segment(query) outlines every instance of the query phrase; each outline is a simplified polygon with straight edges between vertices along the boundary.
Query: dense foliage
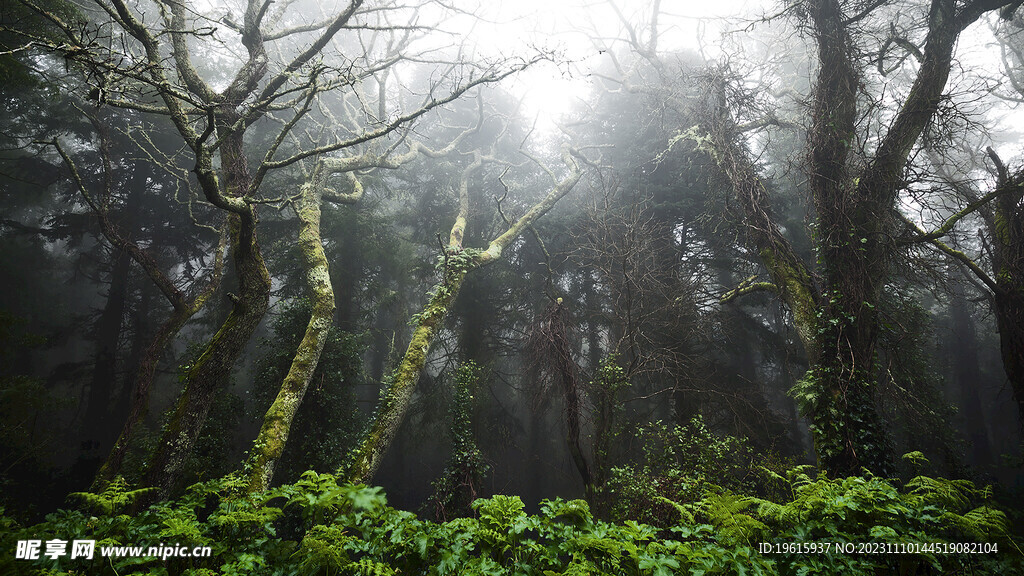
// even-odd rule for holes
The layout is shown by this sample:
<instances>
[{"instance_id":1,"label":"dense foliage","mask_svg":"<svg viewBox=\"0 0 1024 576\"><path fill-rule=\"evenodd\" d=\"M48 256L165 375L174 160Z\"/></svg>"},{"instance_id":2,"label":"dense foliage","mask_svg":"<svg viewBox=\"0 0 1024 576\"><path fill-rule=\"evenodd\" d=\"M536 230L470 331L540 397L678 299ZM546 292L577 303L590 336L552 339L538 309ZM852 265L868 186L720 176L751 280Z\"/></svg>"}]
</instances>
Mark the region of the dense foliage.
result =
<instances>
[{"instance_id":1,"label":"dense foliage","mask_svg":"<svg viewBox=\"0 0 1024 576\"><path fill-rule=\"evenodd\" d=\"M437 524L389 506L381 488L338 483L334 475L306 472L299 481L256 496L246 494L243 483L236 476L192 486L183 497L128 515L140 491L129 491L122 482L112 483L103 493L78 495L85 509L57 511L40 524L22 528L5 516L2 547L12 550L19 539L79 538L96 540L96 558L16 561L5 555L2 567L4 574L185 574L193 576L221 574L474 575L566 575L599 574L666 576L670 574L860 574L967 573L1008 574L1024 567L1020 548L1009 538L1005 514L991 504L990 494L967 481L917 476L903 485L872 476L834 479L810 476L800 467L774 478L785 495L773 501L713 487L693 503L665 502L675 509L676 519L660 528L631 520L609 523L594 518L585 500L543 500L538 514L528 514L519 497L499 495L473 502L474 515ZM213 547L210 558L99 557L105 547L168 545ZM829 551L792 548L796 543L833 547ZM976 543L983 552L969 553L959 543ZM916 545L915 553L892 553ZM837 546L847 547L852 553L837 552Z\"/></svg>"}]
</instances>

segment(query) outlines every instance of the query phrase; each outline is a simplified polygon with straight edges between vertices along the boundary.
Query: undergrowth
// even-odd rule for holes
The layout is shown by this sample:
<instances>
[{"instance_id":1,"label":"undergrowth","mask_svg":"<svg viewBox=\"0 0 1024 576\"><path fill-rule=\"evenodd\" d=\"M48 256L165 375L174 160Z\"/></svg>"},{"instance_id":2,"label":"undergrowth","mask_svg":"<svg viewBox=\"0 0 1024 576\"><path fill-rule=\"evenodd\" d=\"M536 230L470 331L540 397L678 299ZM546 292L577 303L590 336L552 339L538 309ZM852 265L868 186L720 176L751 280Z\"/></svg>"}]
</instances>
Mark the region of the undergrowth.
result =
<instances>
[{"instance_id":1,"label":"undergrowth","mask_svg":"<svg viewBox=\"0 0 1024 576\"><path fill-rule=\"evenodd\" d=\"M595 519L585 501L544 500L537 515L527 514L519 497L501 495L473 502L474 515L438 524L390 507L381 488L338 483L333 475L307 472L296 482L255 496L246 494L244 483L233 476L192 486L183 497L126 515L137 493L119 481L100 494L75 497L88 508L55 512L39 525L23 528L1 515L3 556L0 573L52 575L137 574L207 576L217 575L514 575L519 576L723 574L777 575L986 574L1022 573L1021 551L1008 532L1005 516L989 502L989 493L967 481L919 476L902 485L874 476L835 478L808 475L806 468L794 468L786 476L766 472L786 497L770 501L710 485L702 498L692 503L665 502L678 516L671 526L660 528L630 520L612 523ZM793 543L919 543L982 542L996 545L998 552L975 554L760 553L763 545ZM92 560L44 557L37 560L13 560L17 540L46 540L96 539L96 557ZM100 558L101 546L148 545L212 546L210 558Z\"/></svg>"}]
</instances>

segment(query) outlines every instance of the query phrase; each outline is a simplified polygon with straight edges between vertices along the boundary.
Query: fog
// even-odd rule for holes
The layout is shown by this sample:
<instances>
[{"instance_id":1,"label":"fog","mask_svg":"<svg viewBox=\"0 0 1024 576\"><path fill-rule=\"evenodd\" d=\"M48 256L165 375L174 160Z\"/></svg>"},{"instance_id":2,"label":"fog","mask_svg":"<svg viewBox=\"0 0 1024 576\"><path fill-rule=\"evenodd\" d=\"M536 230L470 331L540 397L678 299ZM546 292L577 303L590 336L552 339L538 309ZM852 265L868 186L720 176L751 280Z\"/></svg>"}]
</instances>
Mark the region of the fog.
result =
<instances>
[{"instance_id":1,"label":"fog","mask_svg":"<svg viewBox=\"0 0 1024 576\"><path fill-rule=\"evenodd\" d=\"M74 570L57 561L33 564L28 541L40 538L151 539L237 547L217 560L111 561L111 573L242 573L356 573L451 573L455 552L518 574L587 572L662 574L696 571L700 549L726 574L738 570L897 573L899 559L849 555L822 569L813 555L775 560L757 542L910 542L925 534L944 543L1019 542L1024 376L1024 20L1016 2L957 1L647 2L561 0L505 2L79 0L37 4L27 0L1 9L0 300L0 512L19 548L13 570ZM923 571L1012 570L1020 548L999 557L905 556ZM618 564L578 542L638 523L651 533L612 536L616 549L662 554L663 564ZM390 535L417 552L394 553L370 527L412 521L410 513L442 531L480 521L466 535ZM523 522L489 526L492 514L521 505ZM817 503L843 508L848 501L871 502L849 518ZM496 545L487 530L521 538Z\"/></svg>"}]
</instances>

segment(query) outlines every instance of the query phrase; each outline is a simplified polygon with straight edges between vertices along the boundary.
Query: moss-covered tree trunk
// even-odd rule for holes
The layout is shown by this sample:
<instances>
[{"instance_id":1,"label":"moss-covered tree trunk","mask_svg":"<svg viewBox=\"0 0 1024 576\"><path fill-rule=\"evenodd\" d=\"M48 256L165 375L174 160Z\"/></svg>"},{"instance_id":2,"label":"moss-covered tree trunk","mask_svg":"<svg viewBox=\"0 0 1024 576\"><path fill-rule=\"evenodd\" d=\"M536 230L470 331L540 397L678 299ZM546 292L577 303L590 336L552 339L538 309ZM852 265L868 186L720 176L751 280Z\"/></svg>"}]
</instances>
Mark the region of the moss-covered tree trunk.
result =
<instances>
[{"instance_id":1,"label":"moss-covered tree trunk","mask_svg":"<svg viewBox=\"0 0 1024 576\"><path fill-rule=\"evenodd\" d=\"M895 228L893 217L899 192L903 189L907 161L923 131L937 111L951 70L953 49L960 31L989 9L984 2L972 2L959 9L953 0L932 0L928 16L926 40L920 69L908 94L867 165L855 179L850 172L849 152L855 140L856 108L860 79L853 60L854 49L842 5L836 0L818 0L809 6L818 44L818 68L809 137L810 181L818 222L816 243L824 281L818 338L822 358L807 377L814 398L810 409L816 446L822 467L835 474L857 474L863 467L881 475L892 471L887 437L876 409L873 391L877 377L876 346L880 330L877 310L885 283L889 280Z\"/></svg>"},{"instance_id":2,"label":"moss-covered tree trunk","mask_svg":"<svg viewBox=\"0 0 1024 576\"><path fill-rule=\"evenodd\" d=\"M251 205L230 214L228 220L231 256L238 283L238 294L229 294L233 304L231 311L197 359L186 371L183 391L165 425L155 452L150 459L144 481L147 486L159 487L159 496L166 497L175 486L183 465L190 454L195 441L202 429L216 393L224 388L230 380L231 370L263 318L269 305L270 279L256 236L256 213ZM231 105L219 107L221 113L218 128L226 134L221 145L220 152L228 199L238 199L250 189L251 178L243 150L243 134L230 131L236 116ZM197 168L201 181L213 174L207 166Z\"/></svg>"},{"instance_id":3,"label":"moss-covered tree trunk","mask_svg":"<svg viewBox=\"0 0 1024 576\"><path fill-rule=\"evenodd\" d=\"M857 119L857 94L860 78L851 56L853 47L839 0L818 0L808 5L817 41L818 68L808 136L810 187L817 215L816 247L824 283L815 338L820 357L805 377L804 411L809 415L820 467L836 475L859 474L862 466L881 474L888 471L885 435L874 403L875 355L878 327L875 309L886 277L884 248L877 222L885 220L884 202L876 201L878 194L857 196L848 163Z\"/></svg>"},{"instance_id":4,"label":"moss-covered tree trunk","mask_svg":"<svg viewBox=\"0 0 1024 576\"><path fill-rule=\"evenodd\" d=\"M98 471L92 485L92 491L99 492L111 481L121 473L124 459L134 439L138 426L148 413L150 395L155 377L157 366L162 355L184 326L204 305L215 290L204 291L204 296L172 311L171 316L163 322L145 350L136 369L133 387L129 401L128 416L110 452Z\"/></svg>"},{"instance_id":5,"label":"moss-covered tree trunk","mask_svg":"<svg viewBox=\"0 0 1024 576\"><path fill-rule=\"evenodd\" d=\"M474 269L496 261L509 244L574 188L583 174L576 159L577 153L566 146L563 150L563 161L569 168L569 174L561 180L555 181L552 190L506 230L489 243L486 250L463 249L463 244L469 213L468 181L471 174L483 164L483 156L476 154L473 163L462 172L459 190L459 208L443 254L443 268L441 280L422 312L418 315L410 343L399 365L385 382L386 388L369 426L348 464L341 472L351 482L367 482L371 481L396 434L410 405L415 388L428 357L430 347L439 331L468 273Z\"/></svg>"},{"instance_id":6,"label":"moss-covered tree trunk","mask_svg":"<svg viewBox=\"0 0 1024 576\"><path fill-rule=\"evenodd\" d=\"M440 283L417 319L411 340L399 365L385 381L386 389L375 412L370 425L345 472L350 481L365 483L371 481L396 434L403 420L428 357L429 349L440 329L470 268L477 266L461 252L448 253L448 261L457 260L458 264L446 266Z\"/></svg>"},{"instance_id":7,"label":"moss-covered tree trunk","mask_svg":"<svg viewBox=\"0 0 1024 576\"><path fill-rule=\"evenodd\" d=\"M311 315L302 339L299 344L288 372L272 404L266 413L246 466L249 490L253 492L265 491L270 485L275 466L283 454L291 426L318 364L327 336L332 324L335 307L335 299L330 277L328 262L323 248L320 230L321 210L321 194L318 187L307 183L295 205L299 221L299 246L302 256L311 308Z\"/></svg>"},{"instance_id":8,"label":"moss-covered tree trunk","mask_svg":"<svg viewBox=\"0 0 1024 576\"><path fill-rule=\"evenodd\" d=\"M777 292L793 315L793 323L810 365L817 362L819 354L816 336L819 294L808 267L797 255L775 221L770 199L765 185L758 175L756 167L746 151L738 144L735 129L727 115L724 101L718 103L718 108L710 113L706 121L710 130L712 153L730 181L733 196L740 207L745 241L759 257L771 280L771 289ZM722 299L727 301L741 293L742 289L731 292ZM721 93L725 86L716 86Z\"/></svg>"},{"instance_id":9,"label":"moss-covered tree trunk","mask_svg":"<svg viewBox=\"0 0 1024 576\"><path fill-rule=\"evenodd\" d=\"M129 400L128 416L110 452L94 478L91 491L99 492L121 472L124 458L134 439L136 431L148 412L150 396L160 358L188 321L203 308L218 289L223 275L224 253L228 238L224 228L214 256L214 264L207 283L190 299L179 291L168 295L173 307L171 314L160 326L141 356L135 372L132 391ZM156 269L154 261L143 259L141 251L137 259L145 263L144 268L158 279L167 279Z\"/></svg>"}]
</instances>

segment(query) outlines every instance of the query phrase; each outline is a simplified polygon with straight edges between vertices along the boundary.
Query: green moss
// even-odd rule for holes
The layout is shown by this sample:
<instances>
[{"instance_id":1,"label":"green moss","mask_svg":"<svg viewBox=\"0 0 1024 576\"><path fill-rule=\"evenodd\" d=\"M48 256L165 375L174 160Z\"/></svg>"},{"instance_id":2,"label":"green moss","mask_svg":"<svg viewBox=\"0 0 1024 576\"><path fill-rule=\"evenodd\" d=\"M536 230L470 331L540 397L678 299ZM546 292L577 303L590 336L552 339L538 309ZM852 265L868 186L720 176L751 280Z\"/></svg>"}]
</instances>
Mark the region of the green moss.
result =
<instances>
[{"instance_id":1,"label":"green moss","mask_svg":"<svg viewBox=\"0 0 1024 576\"><path fill-rule=\"evenodd\" d=\"M794 316L794 320L798 334L808 356L812 362L817 355L817 345L814 338L817 326L817 305L808 271L803 267L790 264L784 258L780 257L770 248L761 248L760 253L763 263L768 270L776 286L780 288L782 295Z\"/></svg>"},{"instance_id":2,"label":"green moss","mask_svg":"<svg viewBox=\"0 0 1024 576\"><path fill-rule=\"evenodd\" d=\"M1009 220L1006 214L1001 210L996 210L994 216L994 222L995 236L997 241L1004 246L1010 244L1010 235Z\"/></svg>"},{"instance_id":3,"label":"green moss","mask_svg":"<svg viewBox=\"0 0 1024 576\"><path fill-rule=\"evenodd\" d=\"M390 443L402 421L427 358L430 346L451 306L470 268L475 266L474 255L461 252L448 255L448 263L443 282L437 286L429 302L421 314L416 316L414 332L401 362L386 384L384 392L371 423L357 452L352 459L352 464L340 471L352 481L368 481L375 471L380 458Z\"/></svg>"}]
</instances>

